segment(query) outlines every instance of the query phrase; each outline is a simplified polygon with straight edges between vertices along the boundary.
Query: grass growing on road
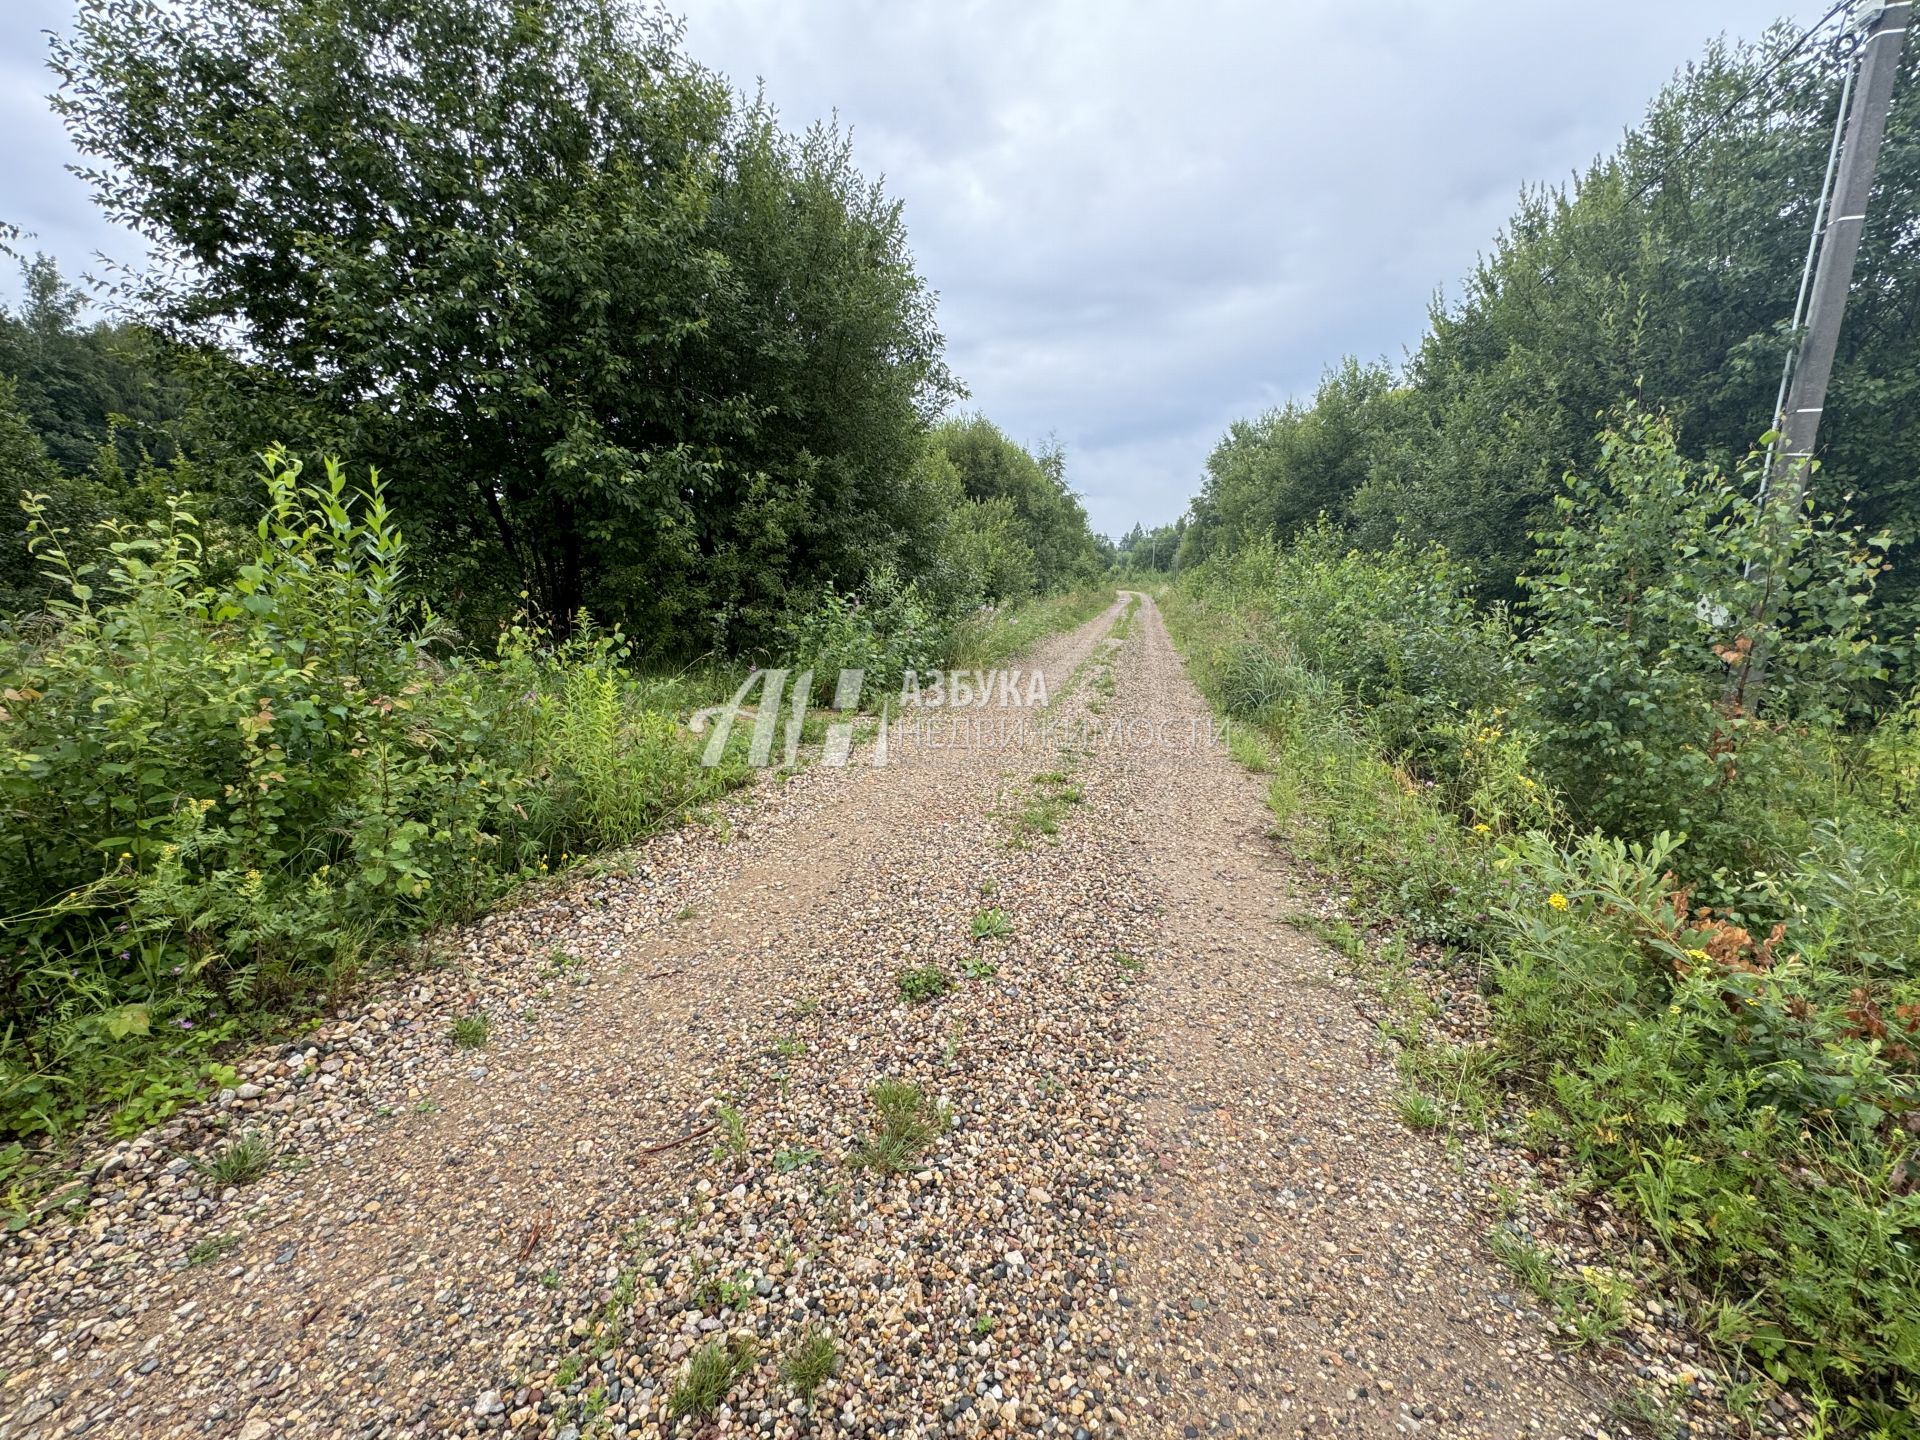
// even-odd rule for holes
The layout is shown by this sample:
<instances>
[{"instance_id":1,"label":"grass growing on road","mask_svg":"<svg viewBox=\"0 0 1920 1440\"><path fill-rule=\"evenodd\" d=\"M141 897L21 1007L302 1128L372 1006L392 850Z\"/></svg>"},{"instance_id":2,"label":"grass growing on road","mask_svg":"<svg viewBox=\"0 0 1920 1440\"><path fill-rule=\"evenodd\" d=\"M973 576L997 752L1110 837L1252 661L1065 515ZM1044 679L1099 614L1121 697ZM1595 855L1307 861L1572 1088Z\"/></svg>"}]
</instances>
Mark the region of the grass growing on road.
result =
<instances>
[{"instance_id":1,"label":"grass growing on road","mask_svg":"<svg viewBox=\"0 0 1920 1440\"><path fill-rule=\"evenodd\" d=\"M491 1023L489 1015L484 1011L477 1010L455 1018L449 1031L450 1038L458 1049L476 1049L485 1047L490 1039Z\"/></svg>"},{"instance_id":2,"label":"grass growing on road","mask_svg":"<svg viewBox=\"0 0 1920 1440\"><path fill-rule=\"evenodd\" d=\"M758 1352L751 1338L737 1336L726 1339L713 1339L693 1352L669 1396L668 1410L674 1418L707 1416L719 1407L734 1384L752 1370Z\"/></svg>"},{"instance_id":3,"label":"grass growing on road","mask_svg":"<svg viewBox=\"0 0 1920 1440\"><path fill-rule=\"evenodd\" d=\"M205 1238L195 1243L188 1251L186 1262L189 1267L194 1267L221 1259L239 1247L242 1238L229 1232Z\"/></svg>"},{"instance_id":4,"label":"grass growing on road","mask_svg":"<svg viewBox=\"0 0 1920 1440\"><path fill-rule=\"evenodd\" d=\"M1626 1326L1626 1302L1634 1287L1625 1279L1586 1266L1572 1272L1563 1270L1547 1250L1505 1225L1488 1235L1489 1248L1552 1310L1565 1336L1576 1345L1602 1344Z\"/></svg>"},{"instance_id":5,"label":"grass growing on road","mask_svg":"<svg viewBox=\"0 0 1920 1440\"><path fill-rule=\"evenodd\" d=\"M838 1345L831 1333L822 1327L815 1326L807 1329L792 1345L783 1361L782 1373L788 1385L801 1400L810 1401L815 1392L830 1378L838 1362Z\"/></svg>"},{"instance_id":6,"label":"grass growing on road","mask_svg":"<svg viewBox=\"0 0 1920 1440\"><path fill-rule=\"evenodd\" d=\"M901 999L909 1003L920 1003L936 999L951 990L953 982L945 970L935 964L904 969L897 975L897 987Z\"/></svg>"},{"instance_id":7,"label":"grass growing on road","mask_svg":"<svg viewBox=\"0 0 1920 1440\"><path fill-rule=\"evenodd\" d=\"M199 1166L210 1182L222 1187L248 1185L264 1177L273 1168L274 1152L270 1143L258 1134L249 1133L233 1141Z\"/></svg>"},{"instance_id":8,"label":"grass growing on road","mask_svg":"<svg viewBox=\"0 0 1920 1440\"><path fill-rule=\"evenodd\" d=\"M928 1147L949 1129L951 1113L940 1103L926 1096L916 1085L895 1077L879 1081L868 1094L877 1115L873 1134L854 1153L855 1164L887 1175L910 1171Z\"/></svg>"},{"instance_id":9,"label":"grass growing on road","mask_svg":"<svg viewBox=\"0 0 1920 1440\"><path fill-rule=\"evenodd\" d=\"M1009 842L1010 848L1025 848L1034 836L1054 837L1058 834L1061 822L1072 807L1084 803L1083 791L1066 768L1059 767L1034 775L1020 798L1018 812L1014 818L1014 836Z\"/></svg>"}]
</instances>

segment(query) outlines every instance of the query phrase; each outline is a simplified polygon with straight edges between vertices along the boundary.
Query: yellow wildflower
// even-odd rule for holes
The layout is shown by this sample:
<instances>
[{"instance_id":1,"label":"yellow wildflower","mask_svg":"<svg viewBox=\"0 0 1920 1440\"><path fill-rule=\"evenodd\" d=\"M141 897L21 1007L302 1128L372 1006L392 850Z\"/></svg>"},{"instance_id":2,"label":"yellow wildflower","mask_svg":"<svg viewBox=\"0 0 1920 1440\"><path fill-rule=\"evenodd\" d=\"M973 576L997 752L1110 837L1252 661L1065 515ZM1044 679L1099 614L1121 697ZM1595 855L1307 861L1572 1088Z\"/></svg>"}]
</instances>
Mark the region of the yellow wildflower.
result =
<instances>
[{"instance_id":1,"label":"yellow wildflower","mask_svg":"<svg viewBox=\"0 0 1920 1440\"><path fill-rule=\"evenodd\" d=\"M1569 908L1569 899L1564 894L1556 891L1549 896L1548 903L1553 909L1563 911Z\"/></svg>"}]
</instances>

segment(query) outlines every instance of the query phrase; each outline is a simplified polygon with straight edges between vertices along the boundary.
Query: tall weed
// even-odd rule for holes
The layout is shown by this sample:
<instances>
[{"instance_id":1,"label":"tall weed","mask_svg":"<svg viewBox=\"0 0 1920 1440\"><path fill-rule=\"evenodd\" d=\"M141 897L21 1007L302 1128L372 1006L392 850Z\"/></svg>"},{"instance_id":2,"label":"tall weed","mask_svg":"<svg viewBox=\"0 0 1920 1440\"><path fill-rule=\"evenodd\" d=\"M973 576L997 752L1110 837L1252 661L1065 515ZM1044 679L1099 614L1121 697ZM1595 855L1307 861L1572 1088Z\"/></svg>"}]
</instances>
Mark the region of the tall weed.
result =
<instances>
[{"instance_id":1,"label":"tall weed","mask_svg":"<svg viewBox=\"0 0 1920 1440\"><path fill-rule=\"evenodd\" d=\"M0 917L0 1013L0 1134L60 1129L102 1101L120 1107L119 1124L134 1129L221 1079L213 1048L277 1012L325 998L383 950L475 908L584 849L626 842L729 782L728 773L704 770L672 722L635 702L620 638L590 631L560 646L524 629L507 633L494 660L465 658L434 614L406 598L403 543L376 474L355 491L336 464L309 481L294 458L275 450L264 458L266 509L244 554L209 557L195 501L182 494L145 525L105 525L98 564L75 565L36 501L28 500L29 543L61 591L42 624L0 641Z\"/></svg>"}]
</instances>

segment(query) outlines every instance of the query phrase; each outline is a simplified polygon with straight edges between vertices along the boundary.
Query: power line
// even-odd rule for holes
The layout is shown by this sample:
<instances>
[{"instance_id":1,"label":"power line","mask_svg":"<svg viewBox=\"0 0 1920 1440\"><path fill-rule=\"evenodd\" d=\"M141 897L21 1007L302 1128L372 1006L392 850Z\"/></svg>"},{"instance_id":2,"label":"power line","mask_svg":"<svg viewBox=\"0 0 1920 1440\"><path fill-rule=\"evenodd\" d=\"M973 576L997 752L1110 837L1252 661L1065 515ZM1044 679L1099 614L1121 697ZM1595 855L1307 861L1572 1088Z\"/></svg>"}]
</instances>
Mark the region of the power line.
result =
<instances>
[{"instance_id":1,"label":"power line","mask_svg":"<svg viewBox=\"0 0 1920 1440\"><path fill-rule=\"evenodd\" d=\"M1777 77L1780 68L1800 53L1814 37L1837 16L1853 4L1853 0L1838 1L1790 47L1773 61L1773 68L1761 74L1741 91L1719 116L1705 125L1662 165L1659 173L1645 181L1628 201L1629 205L1636 203L1658 186L1664 184L1673 169L1736 113L1761 87Z\"/></svg>"}]
</instances>

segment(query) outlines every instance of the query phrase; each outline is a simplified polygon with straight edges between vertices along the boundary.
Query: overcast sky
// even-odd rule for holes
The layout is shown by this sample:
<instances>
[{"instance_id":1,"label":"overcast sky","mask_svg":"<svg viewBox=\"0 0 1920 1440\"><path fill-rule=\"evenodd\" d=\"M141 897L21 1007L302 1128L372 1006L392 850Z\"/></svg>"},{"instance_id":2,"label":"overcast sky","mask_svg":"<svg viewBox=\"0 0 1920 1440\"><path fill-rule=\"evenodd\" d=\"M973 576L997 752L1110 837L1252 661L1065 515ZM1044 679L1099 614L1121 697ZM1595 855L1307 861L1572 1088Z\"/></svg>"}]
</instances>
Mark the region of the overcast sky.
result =
<instances>
[{"instance_id":1,"label":"overcast sky","mask_svg":"<svg viewBox=\"0 0 1920 1440\"><path fill-rule=\"evenodd\" d=\"M1502 223L1523 183L1561 180L1613 145L1665 79L1715 35L1753 36L1782 15L1810 24L1826 5L1763 0L1627 0L1562 6L1533 0L1248 0L1189 0L1152 6L1115 0L701 0L687 11L689 51L748 90L759 80L794 127L836 111L853 129L859 162L904 200L914 253L939 296L950 361L978 406L1023 442L1058 438L1097 528L1112 533L1176 518L1196 488L1206 454L1229 421L1311 391L1325 367L1347 353L1396 359L1418 338L1433 289L1458 281ZM98 219L83 185L63 169L74 157L46 105L45 30L68 23L71 0L5 0L0 6L0 218L30 229L71 274L139 256L132 240Z\"/></svg>"}]
</instances>

